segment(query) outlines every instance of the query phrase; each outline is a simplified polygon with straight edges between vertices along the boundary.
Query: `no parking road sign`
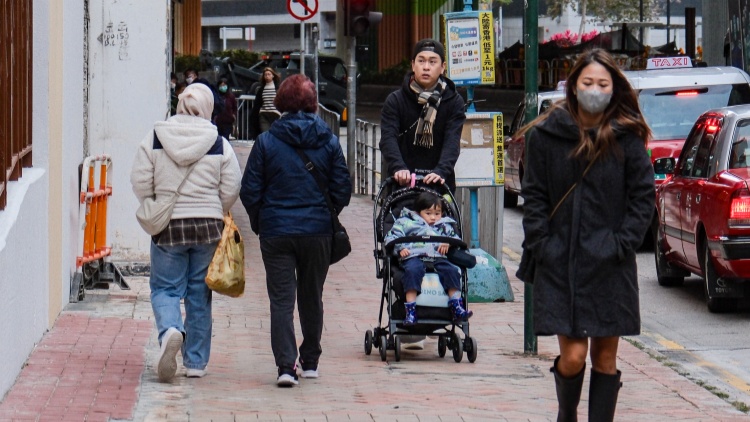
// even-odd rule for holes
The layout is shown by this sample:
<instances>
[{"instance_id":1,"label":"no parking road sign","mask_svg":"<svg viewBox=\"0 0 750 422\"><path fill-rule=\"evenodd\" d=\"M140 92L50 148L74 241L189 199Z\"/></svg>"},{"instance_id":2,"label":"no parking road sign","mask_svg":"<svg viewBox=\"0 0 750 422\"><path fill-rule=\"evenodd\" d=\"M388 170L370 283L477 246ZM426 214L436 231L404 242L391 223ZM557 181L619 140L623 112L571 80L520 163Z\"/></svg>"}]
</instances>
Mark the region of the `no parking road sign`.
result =
<instances>
[{"instance_id":1,"label":"no parking road sign","mask_svg":"<svg viewBox=\"0 0 750 422\"><path fill-rule=\"evenodd\" d=\"M287 0L287 9L290 15L295 18L301 21L307 20L311 18L317 13L319 4L319 0Z\"/></svg>"}]
</instances>

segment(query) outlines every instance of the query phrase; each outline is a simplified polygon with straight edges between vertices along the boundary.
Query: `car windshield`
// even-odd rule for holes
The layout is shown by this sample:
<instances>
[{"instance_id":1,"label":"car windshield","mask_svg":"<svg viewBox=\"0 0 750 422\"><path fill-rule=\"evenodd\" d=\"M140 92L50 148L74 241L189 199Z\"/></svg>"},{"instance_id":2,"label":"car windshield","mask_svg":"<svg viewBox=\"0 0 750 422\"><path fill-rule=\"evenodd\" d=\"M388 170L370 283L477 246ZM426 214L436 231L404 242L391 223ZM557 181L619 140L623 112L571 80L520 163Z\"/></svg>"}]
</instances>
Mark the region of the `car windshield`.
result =
<instances>
[{"instance_id":1,"label":"car windshield","mask_svg":"<svg viewBox=\"0 0 750 422\"><path fill-rule=\"evenodd\" d=\"M642 90L639 95L639 100L642 112L653 133L652 140L672 140L685 139L696 120L701 114L710 109L740 104L750 103L750 89L747 84L730 85L698 86L693 87L648 89Z\"/></svg>"}]
</instances>

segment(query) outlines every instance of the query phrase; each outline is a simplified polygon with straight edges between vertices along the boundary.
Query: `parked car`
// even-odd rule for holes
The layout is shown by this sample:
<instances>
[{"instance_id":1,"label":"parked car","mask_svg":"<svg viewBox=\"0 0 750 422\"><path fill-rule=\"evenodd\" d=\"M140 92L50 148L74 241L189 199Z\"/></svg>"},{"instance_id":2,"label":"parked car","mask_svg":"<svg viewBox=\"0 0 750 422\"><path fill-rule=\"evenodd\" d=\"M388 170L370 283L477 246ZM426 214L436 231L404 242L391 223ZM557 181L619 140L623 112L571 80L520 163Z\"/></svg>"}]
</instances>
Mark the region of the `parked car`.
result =
<instances>
[{"instance_id":1,"label":"parked car","mask_svg":"<svg viewBox=\"0 0 750 422\"><path fill-rule=\"evenodd\" d=\"M523 174L523 163L525 155L525 136L512 136L523 126L526 112L526 105L523 101L519 106L510 125L504 128L505 142L505 179L504 206L508 208L513 208L517 206L518 202L518 196L521 190L521 182ZM564 90L555 90L557 91L539 92L537 101L538 109L538 114L542 114L552 106L555 102L564 98L565 94Z\"/></svg>"},{"instance_id":2,"label":"parked car","mask_svg":"<svg viewBox=\"0 0 750 422\"><path fill-rule=\"evenodd\" d=\"M711 312L723 312L735 309L739 298L744 296L745 285L750 276L750 159L748 146L750 139L750 105L744 105L711 110L701 115L692 127L677 159L670 156L655 159L655 170L665 175L664 183L657 188L657 212L656 235L654 251L658 282L661 286L679 286L690 273L703 277L706 305Z\"/></svg>"},{"instance_id":3,"label":"parked car","mask_svg":"<svg viewBox=\"0 0 750 422\"><path fill-rule=\"evenodd\" d=\"M700 114L710 109L741 104L750 104L750 76L742 70L732 67L694 67L677 68L672 67L665 69L658 69L623 72L638 94L640 106L645 119L652 131L652 136L648 141L648 147L652 160L661 157L677 157L691 127ZM521 187L520 183L523 173L524 141L523 137L512 137L522 124L524 112L521 104L508 131L511 138L506 140L505 183L505 207L516 207ZM564 97L564 92L556 91L550 94L550 98ZM655 177L658 186L666 176L657 173ZM540 92L540 111L543 101Z\"/></svg>"}]
</instances>

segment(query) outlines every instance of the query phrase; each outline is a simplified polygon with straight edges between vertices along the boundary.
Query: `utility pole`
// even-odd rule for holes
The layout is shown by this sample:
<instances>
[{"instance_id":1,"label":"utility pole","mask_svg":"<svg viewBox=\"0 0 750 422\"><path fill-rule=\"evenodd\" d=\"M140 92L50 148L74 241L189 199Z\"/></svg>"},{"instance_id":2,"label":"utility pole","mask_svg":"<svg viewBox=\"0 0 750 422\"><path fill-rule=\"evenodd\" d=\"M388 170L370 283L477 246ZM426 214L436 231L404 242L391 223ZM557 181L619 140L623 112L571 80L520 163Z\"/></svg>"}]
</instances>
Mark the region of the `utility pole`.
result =
<instances>
[{"instance_id":1,"label":"utility pole","mask_svg":"<svg viewBox=\"0 0 750 422\"><path fill-rule=\"evenodd\" d=\"M639 7L639 20L641 24L645 21L644 20L643 0L640 0ZM639 41L641 45L643 45L644 31L644 29L642 25L641 25L639 29Z\"/></svg>"},{"instance_id":2,"label":"utility pole","mask_svg":"<svg viewBox=\"0 0 750 422\"><path fill-rule=\"evenodd\" d=\"M524 32L525 58L525 123L531 122L538 114L538 0L525 0L525 7ZM525 281L524 286L524 353L537 354L537 339L533 329L533 285Z\"/></svg>"},{"instance_id":3,"label":"utility pole","mask_svg":"<svg viewBox=\"0 0 750 422\"><path fill-rule=\"evenodd\" d=\"M668 44L670 41L670 19L671 15L670 10L670 6L671 0L666 0L666 21L667 19L666 26L666 32L667 38L666 43Z\"/></svg>"}]
</instances>

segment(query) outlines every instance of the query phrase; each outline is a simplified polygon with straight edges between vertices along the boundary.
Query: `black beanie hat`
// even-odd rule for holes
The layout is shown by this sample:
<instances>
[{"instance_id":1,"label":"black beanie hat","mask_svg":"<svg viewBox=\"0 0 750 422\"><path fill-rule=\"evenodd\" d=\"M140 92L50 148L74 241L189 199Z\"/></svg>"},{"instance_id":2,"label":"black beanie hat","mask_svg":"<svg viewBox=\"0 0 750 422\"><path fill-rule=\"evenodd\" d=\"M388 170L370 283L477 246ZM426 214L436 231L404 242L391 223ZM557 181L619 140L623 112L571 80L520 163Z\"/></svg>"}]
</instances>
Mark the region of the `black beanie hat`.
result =
<instances>
[{"instance_id":1,"label":"black beanie hat","mask_svg":"<svg viewBox=\"0 0 750 422\"><path fill-rule=\"evenodd\" d=\"M445 51L444 46L440 42L433 39L422 39L416 43L413 51L412 62L420 52L424 51L428 51L433 52L439 55L442 61L445 61Z\"/></svg>"}]
</instances>

